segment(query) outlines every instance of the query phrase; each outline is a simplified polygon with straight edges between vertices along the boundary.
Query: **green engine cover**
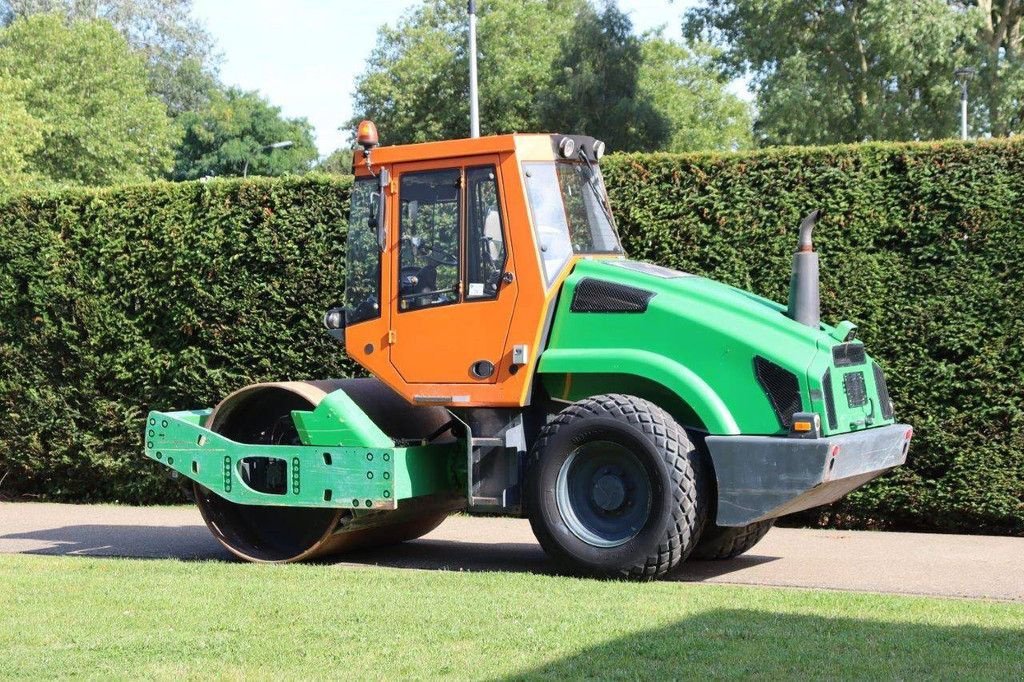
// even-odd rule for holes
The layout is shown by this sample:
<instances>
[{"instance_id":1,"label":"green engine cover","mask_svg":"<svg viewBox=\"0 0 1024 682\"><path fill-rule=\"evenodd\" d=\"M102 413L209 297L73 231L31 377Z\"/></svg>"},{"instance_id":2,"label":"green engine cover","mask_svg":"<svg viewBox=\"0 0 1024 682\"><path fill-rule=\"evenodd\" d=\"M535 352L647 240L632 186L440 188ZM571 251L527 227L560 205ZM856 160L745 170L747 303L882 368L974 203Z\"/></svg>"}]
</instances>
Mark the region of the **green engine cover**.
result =
<instances>
[{"instance_id":1,"label":"green engine cover","mask_svg":"<svg viewBox=\"0 0 1024 682\"><path fill-rule=\"evenodd\" d=\"M673 412L681 422L716 435L771 435L789 433L785 420L795 412L819 413L824 436L894 423L886 389L878 384L874 361L861 351L852 364L837 365L832 348L841 345L846 330L823 325L816 330L787 318L784 306L721 283L648 264L624 260L582 260L565 281L539 368L540 377L553 397L572 401L603 392L626 392L649 398ZM846 389L853 387L859 394L850 396ZM848 374L860 375L846 380Z\"/></svg>"}]
</instances>

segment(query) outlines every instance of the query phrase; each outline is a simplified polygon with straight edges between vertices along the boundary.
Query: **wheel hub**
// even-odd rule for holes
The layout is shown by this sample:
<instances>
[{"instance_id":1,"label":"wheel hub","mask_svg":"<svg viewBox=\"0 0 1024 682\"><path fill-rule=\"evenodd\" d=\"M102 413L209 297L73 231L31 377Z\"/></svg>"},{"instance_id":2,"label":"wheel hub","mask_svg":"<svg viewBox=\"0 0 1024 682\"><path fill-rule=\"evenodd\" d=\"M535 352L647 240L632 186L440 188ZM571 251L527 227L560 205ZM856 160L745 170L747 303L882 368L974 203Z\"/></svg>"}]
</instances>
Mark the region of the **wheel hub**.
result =
<instances>
[{"instance_id":1,"label":"wheel hub","mask_svg":"<svg viewBox=\"0 0 1024 682\"><path fill-rule=\"evenodd\" d=\"M559 512L569 531L582 541L594 547L605 548L617 547L636 537L648 521L653 498L651 478L637 456L624 445L607 441L594 441L581 446L570 454L561 466L556 483L556 502Z\"/></svg>"},{"instance_id":2,"label":"wheel hub","mask_svg":"<svg viewBox=\"0 0 1024 682\"><path fill-rule=\"evenodd\" d=\"M622 507L626 499L626 487L621 477L611 473L606 473L598 478L594 484L592 496L595 504L601 509L608 512L616 511Z\"/></svg>"}]
</instances>

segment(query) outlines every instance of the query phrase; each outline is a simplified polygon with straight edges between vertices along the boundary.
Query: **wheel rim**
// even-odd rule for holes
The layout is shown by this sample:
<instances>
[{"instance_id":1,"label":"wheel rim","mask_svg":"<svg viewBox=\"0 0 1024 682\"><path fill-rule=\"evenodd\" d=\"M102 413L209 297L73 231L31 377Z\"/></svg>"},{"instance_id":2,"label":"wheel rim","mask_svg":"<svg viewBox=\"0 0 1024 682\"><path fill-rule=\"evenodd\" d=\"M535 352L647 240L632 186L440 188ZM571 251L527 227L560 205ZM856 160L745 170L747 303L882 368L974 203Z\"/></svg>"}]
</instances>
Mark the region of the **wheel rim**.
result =
<instances>
[{"instance_id":1,"label":"wheel rim","mask_svg":"<svg viewBox=\"0 0 1024 682\"><path fill-rule=\"evenodd\" d=\"M572 534L589 545L601 548L613 548L624 544L638 535L649 517L652 495L649 476L637 456L623 445L606 441L596 441L584 445L573 451L561 466L556 483L556 503L563 521Z\"/></svg>"}]
</instances>

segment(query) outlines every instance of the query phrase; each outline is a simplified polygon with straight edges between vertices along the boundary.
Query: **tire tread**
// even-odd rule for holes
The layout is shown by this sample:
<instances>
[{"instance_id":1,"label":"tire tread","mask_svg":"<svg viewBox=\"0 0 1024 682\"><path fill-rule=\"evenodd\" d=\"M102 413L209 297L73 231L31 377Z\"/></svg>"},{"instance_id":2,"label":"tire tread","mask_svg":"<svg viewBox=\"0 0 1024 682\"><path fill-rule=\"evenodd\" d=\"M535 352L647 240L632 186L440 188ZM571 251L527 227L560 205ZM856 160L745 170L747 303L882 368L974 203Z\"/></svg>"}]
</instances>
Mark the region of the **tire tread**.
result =
<instances>
[{"instance_id":1,"label":"tire tread","mask_svg":"<svg viewBox=\"0 0 1024 682\"><path fill-rule=\"evenodd\" d=\"M666 532L655 553L632 565L617 572L618 577L637 579L652 579L662 576L680 564L694 549L706 516L704 509L707 496L702 494L702 474L700 457L684 430L669 414L652 402L625 394L604 394L584 399L568 406L544 427L531 452L531 465L537 462L561 427L583 419L609 416L623 421L637 429L653 442L669 472L675 504L671 508L672 517ZM563 553L542 523L535 521L535 515L531 513L530 518L538 539L547 553L564 561Z\"/></svg>"},{"instance_id":2,"label":"tire tread","mask_svg":"<svg viewBox=\"0 0 1024 682\"><path fill-rule=\"evenodd\" d=\"M694 559L707 560L724 560L733 558L748 551L761 540L774 525L775 519L769 519L741 527L724 527L712 526L707 529L707 536L701 538L692 555Z\"/></svg>"}]
</instances>

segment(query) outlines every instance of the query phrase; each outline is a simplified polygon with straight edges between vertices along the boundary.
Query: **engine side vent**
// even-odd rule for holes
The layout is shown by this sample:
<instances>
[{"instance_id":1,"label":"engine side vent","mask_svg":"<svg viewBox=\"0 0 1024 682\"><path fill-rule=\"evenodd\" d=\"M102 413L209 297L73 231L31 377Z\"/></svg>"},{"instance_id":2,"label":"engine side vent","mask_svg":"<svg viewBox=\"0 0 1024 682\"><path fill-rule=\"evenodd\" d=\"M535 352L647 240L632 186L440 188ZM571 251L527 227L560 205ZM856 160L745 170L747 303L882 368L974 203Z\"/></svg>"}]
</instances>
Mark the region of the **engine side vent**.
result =
<instances>
[{"instance_id":1,"label":"engine side vent","mask_svg":"<svg viewBox=\"0 0 1024 682\"><path fill-rule=\"evenodd\" d=\"M781 425L787 429L791 427L793 414L802 411L802 402L799 390L799 383L796 375L760 356L755 356L754 361L755 374Z\"/></svg>"},{"instance_id":2,"label":"engine side vent","mask_svg":"<svg viewBox=\"0 0 1024 682\"><path fill-rule=\"evenodd\" d=\"M844 367L863 365L867 361L863 344L859 343L845 343L834 346L832 350L833 360L836 367Z\"/></svg>"},{"instance_id":3,"label":"engine side vent","mask_svg":"<svg viewBox=\"0 0 1024 682\"><path fill-rule=\"evenodd\" d=\"M592 278L584 278L576 285L571 305L571 311L579 313L641 313L646 311L650 300L656 295L652 292L633 287Z\"/></svg>"},{"instance_id":4,"label":"engine side vent","mask_svg":"<svg viewBox=\"0 0 1024 682\"><path fill-rule=\"evenodd\" d=\"M861 372L854 372L843 376L843 385L847 398L849 408L861 407L867 404L867 392L864 377Z\"/></svg>"},{"instance_id":5,"label":"engine side vent","mask_svg":"<svg viewBox=\"0 0 1024 682\"><path fill-rule=\"evenodd\" d=\"M838 422L834 399L833 389L830 370L827 369L822 379L822 387L825 401L828 425L832 432L838 428Z\"/></svg>"},{"instance_id":6,"label":"engine side vent","mask_svg":"<svg viewBox=\"0 0 1024 682\"><path fill-rule=\"evenodd\" d=\"M873 367L874 378L880 403L882 417L887 420L893 418L893 407L883 372L878 364L874 364Z\"/></svg>"}]
</instances>

